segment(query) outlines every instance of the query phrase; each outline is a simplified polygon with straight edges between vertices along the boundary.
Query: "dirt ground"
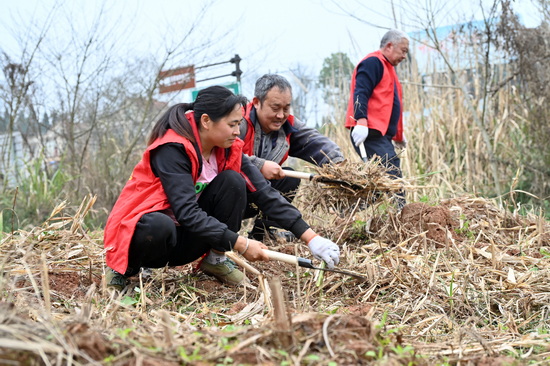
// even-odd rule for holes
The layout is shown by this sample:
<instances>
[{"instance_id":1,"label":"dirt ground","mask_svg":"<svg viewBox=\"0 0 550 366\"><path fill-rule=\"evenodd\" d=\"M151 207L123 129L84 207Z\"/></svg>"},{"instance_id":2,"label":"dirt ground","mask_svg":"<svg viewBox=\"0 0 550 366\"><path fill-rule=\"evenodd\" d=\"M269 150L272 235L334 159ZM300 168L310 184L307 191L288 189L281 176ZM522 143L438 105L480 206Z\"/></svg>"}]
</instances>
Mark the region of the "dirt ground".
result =
<instances>
[{"instance_id":1,"label":"dirt ground","mask_svg":"<svg viewBox=\"0 0 550 366\"><path fill-rule=\"evenodd\" d=\"M251 263L262 275L246 272L251 286L231 288L193 270L193 264L174 268L155 269L151 278L134 277L122 293L108 292L103 283L104 264L101 234L42 227L4 239L1 248L3 274L0 323L0 364L48 364L171 365L187 364L206 365L241 364L245 365L322 364L353 365L366 364L395 365L522 365L534 362L544 363L550 358L548 305L550 298L549 278L550 224L542 218L515 215L497 208L487 200L471 197L444 200L437 205L414 203L406 205L400 213L368 213L369 221L337 217L314 229L327 233L342 247L340 268L363 275L367 282L339 274L312 270L281 263ZM310 258L307 248L299 243L270 242L271 249ZM268 288L276 278L285 301L282 309L274 306L276 293Z\"/></svg>"}]
</instances>

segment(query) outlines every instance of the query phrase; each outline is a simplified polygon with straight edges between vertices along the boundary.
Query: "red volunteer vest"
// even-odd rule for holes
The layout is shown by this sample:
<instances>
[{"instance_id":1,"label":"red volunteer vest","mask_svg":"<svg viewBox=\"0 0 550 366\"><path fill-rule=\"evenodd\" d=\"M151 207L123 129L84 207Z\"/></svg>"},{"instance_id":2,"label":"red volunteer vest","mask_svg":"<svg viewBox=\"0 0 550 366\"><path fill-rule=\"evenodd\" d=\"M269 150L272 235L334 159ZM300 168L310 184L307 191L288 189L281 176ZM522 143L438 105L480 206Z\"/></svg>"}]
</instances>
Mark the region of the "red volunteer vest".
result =
<instances>
[{"instance_id":1,"label":"red volunteer vest","mask_svg":"<svg viewBox=\"0 0 550 366\"><path fill-rule=\"evenodd\" d=\"M376 86L368 102L368 127L380 131L384 136L388 128L393 106L394 96L394 82L397 86L398 96L402 110L402 88L395 71L395 67L385 58L380 50L378 50L365 56L362 61L370 57L377 57L382 63L384 69L382 79ZM354 107L355 109L354 96L357 70L358 64L355 68L351 79L350 96L346 116L345 127L350 128L358 124L354 118ZM399 118L396 137L392 138L398 142L403 140L403 131L402 112Z\"/></svg>"},{"instance_id":2,"label":"red volunteer vest","mask_svg":"<svg viewBox=\"0 0 550 366\"><path fill-rule=\"evenodd\" d=\"M155 141L146 148L141 160L136 166L130 178L123 189L112 210L107 221L104 232L104 247L106 251L106 262L109 267L120 273L125 274L128 264L128 255L130 243L137 223L143 214L168 209L170 205L159 178L153 174L150 164L150 152L159 146L168 143L178 143L182 144L191 160L193 180L195 184L200 175L199 167L200 163L195 148L191 142L170 129L165 135ZM216 149L216 155L219 171L230 169L240 172L243 142L237 139L230 149ZM192 112L187 112L186 116L192 127L200 148L200 140Z\"/></svg>"},{"instance_id":3,"label":"red volunteer vest","mask_svg":"<svg viewBox=\"0 0 550 366\"><path fill-rule=\"evenodd\" d=\"M254 140L255 128L254 123L251 119L250 114L254 106L253 103L248 103L246 107L244 117L247 122L247 131L244 138L244 144L243 151L246 155L250 156L254 155ZM288 115L287 122L292 126L294 126L294 115ZM288 150L281 160L282 161L276 162L281 166L287 159L289 154ZM291 133L286 135L286 139L288 144L290 145L290 139Z\"/></svg>"}]
</instances>

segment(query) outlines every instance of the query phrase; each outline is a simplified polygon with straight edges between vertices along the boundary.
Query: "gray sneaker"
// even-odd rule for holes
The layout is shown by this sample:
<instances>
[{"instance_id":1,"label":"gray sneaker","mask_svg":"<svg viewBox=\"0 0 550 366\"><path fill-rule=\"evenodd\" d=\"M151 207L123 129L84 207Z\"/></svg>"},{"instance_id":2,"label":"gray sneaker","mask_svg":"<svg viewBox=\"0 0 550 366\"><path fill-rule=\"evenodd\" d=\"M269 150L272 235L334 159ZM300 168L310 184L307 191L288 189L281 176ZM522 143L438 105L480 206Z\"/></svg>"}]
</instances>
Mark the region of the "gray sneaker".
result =
<instances>
[{"instance_id":1,"label":"gray sneaker","mask_svg":"<svg viewBox=\"0 0 550 366\"><path fill-rule=\"evenodd\" d=\"M120 291L126 287L127 283L127 277L119 273L108 267L107 266L106 275L105 273L106 280L106 284L108 288L112 288L117 290Z\"/></svg>"},{"instance_id":2,"label":"gray sneaker","mask_svg":"<svg viewBox=\"0 0 550 366\"><path fill-rule=\"evenodd\" d=\"M230 259L226 259L226 260L217 264L212 264L208 263L203 259L199 267L203 272L207 274L215 277L222 282L229 285L236 286L240 285L244 280L245 276L240 270L236 268L236 264Z\"/></svg>"}]
</instances>

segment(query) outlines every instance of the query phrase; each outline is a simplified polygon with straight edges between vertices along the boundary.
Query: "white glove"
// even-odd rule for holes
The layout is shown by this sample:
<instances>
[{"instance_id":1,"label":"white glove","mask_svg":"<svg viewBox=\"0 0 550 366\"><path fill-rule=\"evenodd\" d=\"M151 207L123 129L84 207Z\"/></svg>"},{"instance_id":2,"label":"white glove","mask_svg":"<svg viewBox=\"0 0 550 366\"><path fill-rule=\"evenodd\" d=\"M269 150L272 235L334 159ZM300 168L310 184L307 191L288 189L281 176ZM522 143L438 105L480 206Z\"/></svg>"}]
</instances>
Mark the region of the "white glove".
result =
<instances>
[{"instance_id":1,"label":"white glove","mask_svg":"<svg viewBox=\"0 0 550 366\"><path fill-rule=\"evenodd\" d=\"M353 142L357 147L362 144L363 144L366 139L368 136L369 132L369 128L365 126L361 125L356 125L353 129L351 133L351 135Z\"/></svg>"},{"instance_id":2,"label":"white glove","mask_svg":"<svg viewBox=\"0 0 550 366\"><path fill-rule=\"evenodd\" d=\"M320 236L315 236L308 244L310 250L312 254L316 259L324 261L327 265L329 269L333 269L335 265L339 264L339 258L340 252L338 246L330 240Z\"/></svg>"}]
</instances>

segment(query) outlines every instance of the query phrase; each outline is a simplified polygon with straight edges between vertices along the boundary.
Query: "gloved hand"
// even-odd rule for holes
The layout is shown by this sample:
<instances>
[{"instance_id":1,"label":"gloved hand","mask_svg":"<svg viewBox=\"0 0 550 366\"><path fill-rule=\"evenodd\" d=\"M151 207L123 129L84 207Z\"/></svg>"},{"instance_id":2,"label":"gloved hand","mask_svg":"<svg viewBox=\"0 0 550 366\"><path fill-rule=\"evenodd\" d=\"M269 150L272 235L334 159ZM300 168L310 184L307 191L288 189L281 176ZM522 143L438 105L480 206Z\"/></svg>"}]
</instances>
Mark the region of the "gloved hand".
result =
<instances>
[{"instance_id":1,"label":"gloved hand","mask_svg":"<svg viewBox=\"0 0 550 366\"><path fill-rule=\"evenodd\" d=\"M357 146L358 146L364 143L364 142L368 136L369 132L369 128L363 125L362 125L357 124L353 129L351 133L352 140L356 147Z\"/></svg>"},{"instance_id":2,"label":"gloved hand","mask_svg":"<svg viewBox=\"0 0 550 366\"><path fill-rule=\"evenodd\" d=\"M322 260L326 262L329 269L333 269L335 265L339 264L339 257L340 253L339 248L335 243L330 240L323 237L317 235L309 241L308 245L311 252L313 256L317 259Z\"/></svg>"}]
</instances>

